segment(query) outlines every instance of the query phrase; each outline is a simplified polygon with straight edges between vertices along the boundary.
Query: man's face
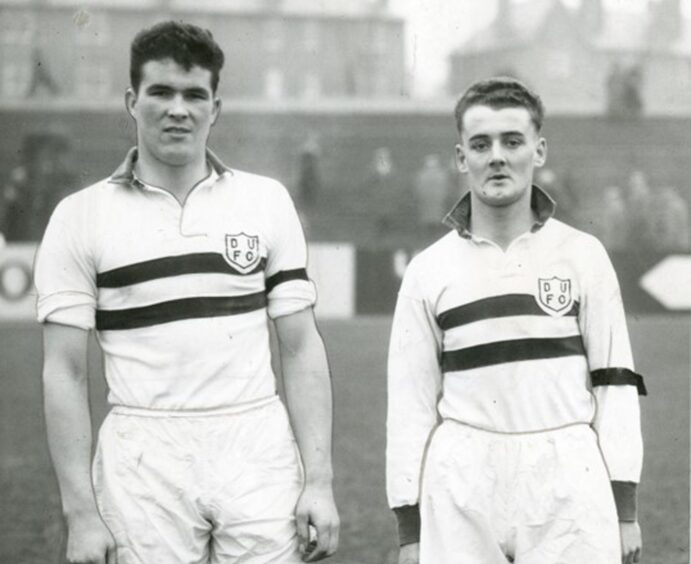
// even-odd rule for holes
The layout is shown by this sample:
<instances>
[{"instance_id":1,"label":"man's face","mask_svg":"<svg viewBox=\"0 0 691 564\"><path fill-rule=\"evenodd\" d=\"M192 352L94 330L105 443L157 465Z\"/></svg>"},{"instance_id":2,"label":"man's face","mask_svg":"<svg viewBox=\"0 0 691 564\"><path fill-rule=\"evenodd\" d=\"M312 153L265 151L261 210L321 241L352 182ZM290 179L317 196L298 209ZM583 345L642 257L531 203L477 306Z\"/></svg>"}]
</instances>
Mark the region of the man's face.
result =
<instances>
[{"instance_id":1,"label":"man's face","mask_svg":"<svg viewBox=\"0 0 691 564\"><path fill-rule=\"evenodd\" d=\"M142 79L137 92L129 88L126 98L127 108L137 123L137 140L140 154L170 166L183 166L203 156L210 129L217 119L220 109L220 100L214 96L211 85L211 71L195 65L187 70L171 59L147 61L142 68Z\"/></svg>"},{"instance_id":2,"label":"man's face","mask_svg":"<svg viewBox=\"0 0 691 564\"><path fill-rule=\"evenodd\" d=\"M483 204L494 207L504 207L530 198L530 188L532 184L534 167L544 165L546 154L546 142L538 134L527 109L520 107L512 107L497 109L482 105L469 107L463 116L461 142L456 147L459 170L468 175L470 188L476 199Z\"/></svg>"}]
</instances>

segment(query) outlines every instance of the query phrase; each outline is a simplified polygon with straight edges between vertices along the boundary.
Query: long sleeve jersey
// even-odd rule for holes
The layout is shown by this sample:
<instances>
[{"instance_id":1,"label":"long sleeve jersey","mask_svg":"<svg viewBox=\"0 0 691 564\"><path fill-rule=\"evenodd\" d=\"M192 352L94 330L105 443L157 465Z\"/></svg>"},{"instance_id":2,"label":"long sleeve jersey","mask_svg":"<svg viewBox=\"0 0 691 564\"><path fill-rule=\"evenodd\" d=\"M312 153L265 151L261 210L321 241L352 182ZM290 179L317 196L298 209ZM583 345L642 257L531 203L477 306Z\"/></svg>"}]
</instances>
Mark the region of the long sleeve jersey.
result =
<instances>
[{"instance_id":1,"label":"long sleeve jersey","mask_svg":"<svg viewBox=\"0 0 691 564\"><path fill-rule=\"evenodd\" d=\"M533 229L514 240L506 251L487 239L473 236L467 229L471 206L466 195L447 218L456 229L414 257L407 269L400 289L393 322L388 362L387 491L390 507L398 509L417 505L424 450L432 432L441 419L451 419L485 430L509 433L548 430L579 423L590 424L596 429L622 521L635 518L635 484L639 481L642 464L642 442L638 393L645 393L641 377L635 373L619 285L607 253L597 239L550 217L555 204L536 186L531 198L539 219ZM617 484L629 485L624 495L629 500L619 500Z\"/></svg>"}]
</instances>

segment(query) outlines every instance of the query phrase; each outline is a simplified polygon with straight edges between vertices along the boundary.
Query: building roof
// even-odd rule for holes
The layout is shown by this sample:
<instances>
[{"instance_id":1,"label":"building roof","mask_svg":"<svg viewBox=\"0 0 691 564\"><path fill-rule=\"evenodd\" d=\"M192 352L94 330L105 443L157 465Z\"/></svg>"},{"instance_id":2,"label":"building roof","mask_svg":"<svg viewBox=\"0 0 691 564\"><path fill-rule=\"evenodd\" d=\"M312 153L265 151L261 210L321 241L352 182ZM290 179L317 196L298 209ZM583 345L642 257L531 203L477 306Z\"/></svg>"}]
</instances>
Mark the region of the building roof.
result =
<instances>
[{"instance_id":1,"label":"building roof","mask_svg":"<svg viewBox=\"0 0 691 564\"><path fill-rule=\"evenodd\" d=\"M651 14L644 14L603 10L601 27L599 31L584 35L585 39L593 49L601 51L613 51L626 53L661 52L683 56L691 56L691 19L682 17L679 23L679 34L671 41L655 36L651 31ZM509 14L505 15L510 26L511 34L502 32L498 16L485 28L479 31L454 51L454 55L463 55L527 45L533 43L558 10L563 10L574 23L572 27L575 33L579 33L579 20L576 11L563 5L560 0L533 0L512 5Z\"/></svg>"}]
</instances>

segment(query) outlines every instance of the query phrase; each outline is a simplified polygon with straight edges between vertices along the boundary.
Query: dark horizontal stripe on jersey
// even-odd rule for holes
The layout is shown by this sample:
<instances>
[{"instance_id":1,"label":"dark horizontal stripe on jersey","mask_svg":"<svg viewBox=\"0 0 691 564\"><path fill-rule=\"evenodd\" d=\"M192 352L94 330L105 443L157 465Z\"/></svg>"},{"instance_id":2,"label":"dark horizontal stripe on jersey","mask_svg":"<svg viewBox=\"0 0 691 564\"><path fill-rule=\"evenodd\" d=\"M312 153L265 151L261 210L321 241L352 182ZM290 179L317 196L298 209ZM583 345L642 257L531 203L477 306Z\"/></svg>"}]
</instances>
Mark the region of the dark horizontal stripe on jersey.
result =
<instances>
[{"instance_id":1,"label":"dark horizontal stripe on jersey","mask_svg":"<svg viewBox=\"0 0 691 564\"><path fill-rule=\"evenodd\" d=\"M118 288L152 280L188 274L214 273L229 274L253 274L264 270L267 259L263 258L251 272L243 273L232 266L225 260L222 254L209 252L210 253L197 253L157 258L117 268L97 274L96 283L98 288Z\"/></svg>"},{"instance_id":2,"label":"dark horizontal stripe on jersey","mask_svg":"<svg viewBox=\"0 0 691 564\"><path fill-rule=\"evenodd\" d=\"M230 297L202 297L178 299L159 303L148 306L118 310L96 310L96 329L101 330L123 330L146 327L180 320L215 317L241 314L261 309L266 307L267 301L265 292L261 292L247 295Z\"/></svg>"},{"instance_id":3,"label":"dark horizontal stripe on jersey","mask_svg":"<svg viewBox=\"0 0 691 564\"><path fill-rule=\"evenodd\" d=\"M559 338L530 338L495 342L456 350L442 352L442 368L444 372L461 371L512 362L545 359L570 356L585 355L584 347L580 336Z\"/></svg>"},{"instance_id":4,"label":"dark horizontal stripe on jersey","mask_svg":"<svg viewBox=\"0 0 691 564\"><path fill-rule=\"evenodd\" d=\"M308 280L306 269L302 268L290 270L280 271L277 273L266 279L265 285L266 293L270 293L276 286L282 283L293 280Z\"/></svg>"},{"instance_id":5,"label":"dark horizontal stripe on jersey","mask_svg":"<svg viewBox=\"0 0 691 564\"><path fill-rule=\"evenodd\" d=\"M631 385L636 387L639 395L647 396L647 390L642 376L626 368L605 368L596 370L591 372L591 382L593 387L601 386L620 385Z\"/></svg>"},{"instance_id":6,"label":"dark horizontal stripe on jersey","mask_svg":"<svg viewBox=\"0 0 691 564\"><path fill-rule=\"evenodd\" d=\"M446 330L481 320L513 316L530 315L536 315L545 316L549 314L542 310L537 303L535 296L528 294L507 294L485 298L447 310L438 315L437 319L440 328ZM575 301L569 311L563 315L574 316L578 315L579 303Z\"/></svg>"}]
</instances>

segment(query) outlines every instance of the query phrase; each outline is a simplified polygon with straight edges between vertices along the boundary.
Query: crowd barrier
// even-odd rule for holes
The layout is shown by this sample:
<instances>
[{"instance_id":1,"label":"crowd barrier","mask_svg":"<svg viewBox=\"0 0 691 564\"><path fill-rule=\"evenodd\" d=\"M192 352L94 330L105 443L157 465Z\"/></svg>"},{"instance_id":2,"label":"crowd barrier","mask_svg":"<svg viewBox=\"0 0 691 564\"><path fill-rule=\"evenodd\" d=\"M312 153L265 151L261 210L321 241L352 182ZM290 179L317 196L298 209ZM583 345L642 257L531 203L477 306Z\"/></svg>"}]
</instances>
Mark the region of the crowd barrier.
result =
<instances>
[{"instance_id":1,"label":"crowd barrier","mask_svg":"<svg viewBox=\"0 0 691 564\"><path fill-rule=\"evenodd\" d=\"M401 278L414 251L409 249L387 250L358 249L348 243L311 243L309 247L309 275L317 286L318 300L315 310L318 318L345 319L358 315L392 315ZM630 314L691 313L691 255L683 253L666 254L651 252L624 252L610 253L618 275L626 308ZM31 321L34 317L36 295L32 279L33 262L36 249L36 244L8 244L0 249L0 320Z\"/></svg>"}]
</instances>

